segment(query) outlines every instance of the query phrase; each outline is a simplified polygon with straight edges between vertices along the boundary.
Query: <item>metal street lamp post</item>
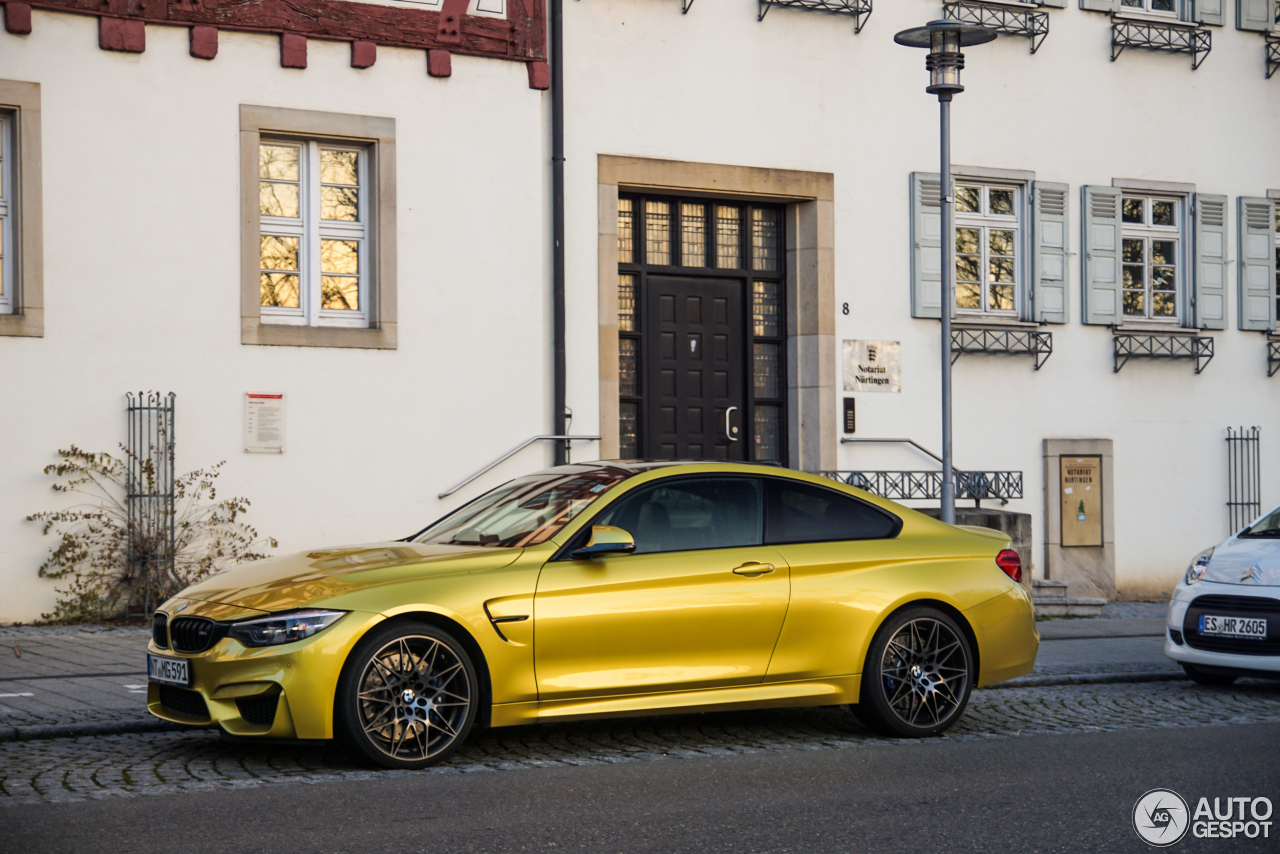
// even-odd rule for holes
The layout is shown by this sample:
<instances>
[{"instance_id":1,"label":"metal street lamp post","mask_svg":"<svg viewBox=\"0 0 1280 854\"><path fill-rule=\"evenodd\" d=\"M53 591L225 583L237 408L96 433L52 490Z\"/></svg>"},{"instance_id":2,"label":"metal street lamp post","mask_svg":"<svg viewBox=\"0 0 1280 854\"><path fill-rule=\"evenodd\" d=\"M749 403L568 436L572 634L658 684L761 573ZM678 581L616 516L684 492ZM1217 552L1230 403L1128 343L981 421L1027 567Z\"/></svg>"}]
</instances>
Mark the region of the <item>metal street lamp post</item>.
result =
<instances>
[{"instance_id":1,"label":"metal street lamp post","mask_svg":"<svg viewBox=\"0 0 1280 854\"><path fill-rule=\"evenodd\" d=\"M950 103L954 94L963 91L959 74L965 63L961 48L989 42L996 38L996 32L985 28L955 21L941 20L895 34L894 40L898 44L929 49L926 66L930 73L930 84L925 91L938 96L940 106L941 216L942 246L941 321L942 353L941 359L942 425L942 464L941 519L948 524L955 524L955 485L952 449L951 322L955 274L953 211L954 200L951 183L950 140Z\"/></svg>"}]
</instances>

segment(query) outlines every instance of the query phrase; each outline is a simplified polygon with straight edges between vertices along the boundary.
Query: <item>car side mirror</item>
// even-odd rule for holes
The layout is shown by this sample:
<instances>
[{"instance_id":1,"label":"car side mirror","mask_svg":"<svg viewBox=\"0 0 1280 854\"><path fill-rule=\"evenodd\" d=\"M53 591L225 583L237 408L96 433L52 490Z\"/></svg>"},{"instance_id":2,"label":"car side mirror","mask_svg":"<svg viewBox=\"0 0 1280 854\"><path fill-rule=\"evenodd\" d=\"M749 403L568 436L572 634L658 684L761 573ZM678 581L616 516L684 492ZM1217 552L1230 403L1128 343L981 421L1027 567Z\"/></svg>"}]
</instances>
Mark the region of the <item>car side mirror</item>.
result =
<instances>
[{"instance_id":1,"label":"car side mirror","mask_svg":"<svg viewBox=\"0 0 1280 854\"><path fill-rule=\"evenodd\" d=\"M627 554L633 553L636 547L633 536L628 532L618 527L597 525L592 527L592 533L586 545L571 552L570 557L577 559L588 559L601 556Z\"/></svg>"}]
</instances>

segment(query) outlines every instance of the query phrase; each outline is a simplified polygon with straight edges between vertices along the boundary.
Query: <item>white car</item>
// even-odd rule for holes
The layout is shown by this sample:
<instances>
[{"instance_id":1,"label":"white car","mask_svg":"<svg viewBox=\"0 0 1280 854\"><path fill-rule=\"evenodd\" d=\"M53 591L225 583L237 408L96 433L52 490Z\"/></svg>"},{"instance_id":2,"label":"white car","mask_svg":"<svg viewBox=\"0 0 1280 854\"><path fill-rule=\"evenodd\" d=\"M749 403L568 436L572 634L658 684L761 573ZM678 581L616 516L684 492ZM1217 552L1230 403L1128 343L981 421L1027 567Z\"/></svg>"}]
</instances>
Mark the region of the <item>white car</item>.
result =
<instances>
[{"instance_id":1,"label":"white car","mask_svg":"<svg viewBox=\"0 0 1280 854\"><path fill-rule=\"evenodd\" d=\"M1226 686L1242 675L1280 680L1280 504L1220 544L1197 555L1173 593L1168 613L1165 654L1183 666L1189 677L1200 684Z\"/></svg>"}]
</instances>

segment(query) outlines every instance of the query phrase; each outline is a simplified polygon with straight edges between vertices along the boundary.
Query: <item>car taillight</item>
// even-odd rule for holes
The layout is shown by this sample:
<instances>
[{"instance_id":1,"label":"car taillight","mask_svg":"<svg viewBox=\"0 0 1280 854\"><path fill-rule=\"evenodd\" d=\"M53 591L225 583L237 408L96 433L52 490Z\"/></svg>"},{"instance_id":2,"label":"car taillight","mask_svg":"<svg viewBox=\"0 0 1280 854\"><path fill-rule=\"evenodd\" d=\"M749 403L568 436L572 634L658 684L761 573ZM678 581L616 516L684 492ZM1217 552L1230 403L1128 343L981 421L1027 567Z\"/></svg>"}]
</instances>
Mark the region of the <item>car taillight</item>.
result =
<instances>
[{"instance_id":1,"label":"car taillight","mask_svg":"<svg viewBox=\"0 0 1280 854\"><path fill-rule=\"evenodd\" d=\"M1021 583L1022 579L1022 571L1021 560L1017 552L1011 549L1007 549L1002 551L996 556L995 561L999 568L1015 582Z\"/></svg>"}]
</instances>

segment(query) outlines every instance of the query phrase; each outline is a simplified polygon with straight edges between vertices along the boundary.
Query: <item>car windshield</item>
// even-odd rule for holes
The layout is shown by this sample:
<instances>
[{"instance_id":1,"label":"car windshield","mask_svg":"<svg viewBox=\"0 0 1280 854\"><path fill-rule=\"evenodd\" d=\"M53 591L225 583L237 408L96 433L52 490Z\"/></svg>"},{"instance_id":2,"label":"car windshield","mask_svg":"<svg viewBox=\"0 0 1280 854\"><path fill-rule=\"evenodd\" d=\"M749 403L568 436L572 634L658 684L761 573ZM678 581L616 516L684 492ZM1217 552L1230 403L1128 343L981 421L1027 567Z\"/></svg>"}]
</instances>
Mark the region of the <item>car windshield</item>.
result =
<instances>
[{"instance_id":1,"label":"car windshield","mask_svg":"<svg viewBox=\"0 0 1280 854\"><path fill-rule=\"evenodd\" d=\"M1280 538L1280 507L1276 507L1238 535L1245 538Z\"/></svg>"},{"instance_id":2,"label":"car windshield","mask_svg":"<svg viewBox=\"0 0 1280 854\"><path fill-rule=\"evenodd\" d=\"M605 467L584 472L567 474L542 474L519 478L497 488L464 506L414 537L412 542L436 544L495 547L523 547L537 545L551 538L590 504L634 472L620 468Z\"/></svg>"}]
</instances>

